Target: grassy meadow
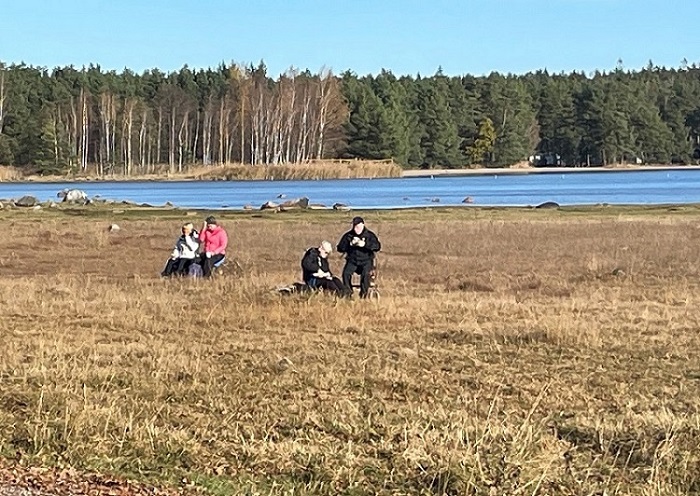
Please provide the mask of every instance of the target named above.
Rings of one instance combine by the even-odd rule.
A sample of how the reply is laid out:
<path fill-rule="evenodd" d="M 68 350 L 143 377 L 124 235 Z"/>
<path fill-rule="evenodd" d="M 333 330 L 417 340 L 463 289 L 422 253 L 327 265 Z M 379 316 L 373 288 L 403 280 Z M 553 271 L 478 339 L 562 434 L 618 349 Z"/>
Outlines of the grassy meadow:
<path fill-rule="evenodd" d="M 188 488 L 210 494 L 243 494 L 654 495 L 700 494 L 700 239 L 698 207 L 638 209 L 605 208 L 549 210 L 445 209 L 365 213 L 365 220 L 381 239 L 380 301 L 338 300 L 323 295 L 282 297 L 273 288 L 299 279 L 299 261 L 304 249 L 328 237 L 334 244 L 349 225 L 352 212 L 219 214 L 230 235 L 231 250 L 246 269 L 243 276 L 225 275 L 210 281 L 161 280 L 158 275 L 184 220 L 202 221 L 204 213 L 151 210 L 0 211 L 4 232 L 0 242 L 0 454 L 23 464 L 70 467 Z M 330 266 L 339 274 L 343 261 L 334 253 Z M 122 229 L 111 233 L 106 228 L 115 221 Z"/>

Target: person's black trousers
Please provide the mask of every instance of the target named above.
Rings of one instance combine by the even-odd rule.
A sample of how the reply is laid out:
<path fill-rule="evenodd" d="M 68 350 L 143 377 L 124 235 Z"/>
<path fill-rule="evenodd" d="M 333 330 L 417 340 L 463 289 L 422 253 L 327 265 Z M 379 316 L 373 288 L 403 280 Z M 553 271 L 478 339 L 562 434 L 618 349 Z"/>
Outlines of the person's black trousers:
<path fill-rule="evenodd" d="M 210 277 L 214 270 L 214 265 L 224 259 L 226 255 L 220 254 L 215 254 L 210 257 L 206 257 L 205 253 L 200 254 L 200 264 L 202 267 L 204 277 Z"/>
<path fill-rule="evenodd" d="M 350 289 L 344 285 L 342 281 L 337 277 L 333 276 L 332 279 L 319 278 L 313 277 L 308 281 L 305 281 L 309 287 L 313 289 L 321 289 L 332 292 L 339 296 L 343 297 L 348 296 L 352 293 Z"/>
<path fill-rule="evenodd" d="M 169 277 L 175 275 L 186 275 L 190 265 L 196 261 L 193 259 L 180 258 L 174 259 L 170 258 L 167 263 L 165 267 L 160 276 Z"/>
<path fill-rule="evenodd" d="M 372 261 L 370 260 L 365 263 L 359 264 L 350 261 L 346 261 L 346 264 L 343 270 L 343 284 L 347 287 L 349 291 L 352 291 L 352 275 L 356 273 L 360 275 L 360 297 L 365 298 L 368 296 L 370 284 L 370 273 L 372 269 Z"/>

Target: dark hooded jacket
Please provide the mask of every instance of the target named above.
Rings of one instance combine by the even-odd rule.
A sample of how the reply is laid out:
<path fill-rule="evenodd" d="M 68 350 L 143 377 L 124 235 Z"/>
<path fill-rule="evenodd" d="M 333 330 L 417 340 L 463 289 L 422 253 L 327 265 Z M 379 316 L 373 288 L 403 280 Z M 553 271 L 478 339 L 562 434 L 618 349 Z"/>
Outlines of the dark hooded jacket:
<path fill-rule="evenodd" d="M 374 258 L 376 252 L 380 251 L 381 245 L 376 235 L 371 231 L 365 228 L 359 235 L 352 229 L 344 234 L 337 245 L 337 251 L 341 253 L 345 253 L 347 261 L 358 265 L 362 265 L 371 262 Z M 351 244 L 354 236 L 365 240 L 365 247 L 354 246 Z"/>
<path fill-rule="evenodd" d="M 312 275 L 320 270 L 326 272 L 330 272 L 327 258 L 321 257 L 318 247 L 312 247 L 307 250 L 304 255 L 301 263 L 303 280 L 307 283 L 314 276 Z"/>

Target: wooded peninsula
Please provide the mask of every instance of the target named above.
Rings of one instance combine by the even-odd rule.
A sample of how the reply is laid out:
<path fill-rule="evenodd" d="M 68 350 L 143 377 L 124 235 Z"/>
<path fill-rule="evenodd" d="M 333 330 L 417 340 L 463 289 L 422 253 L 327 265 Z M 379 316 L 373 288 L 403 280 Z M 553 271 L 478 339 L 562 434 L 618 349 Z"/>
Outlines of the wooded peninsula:
<path fill-rule="evenodd" d="M 349 71 L 338 75 L 325 68 L 316 73 L 291 68 L 276 78 L 270 76 L 265 65 L 222 64 L 215 68 L 193 70 L 186 66 L 170 74 L 154 69 L 138 74 L 128 69 L 119 72 L 102 70 L 100 66 L 48 68 L 0 63 L 0 164 L 16 166 L 21 172 L 45 175 L 77 173 L 136 175 L 182 173 L 192 168 L 220 164 L 284 165 L 336 159 L 390 160 L 405 168 L 452 168 L 503 167 L 528 161 L 535 166 L 602 166 L 616 164 L 692 164 L 700 161 L 700 67 L 694 64 L 670 69 L 653 65 L 632 72 L 619 65 L 613 72 L 551 74 L 544 70 L 522 75 L 447 76 L 439 69 L 433 76 L 396 76 L 387 70 L 375 75 L 359 76 Z"/>

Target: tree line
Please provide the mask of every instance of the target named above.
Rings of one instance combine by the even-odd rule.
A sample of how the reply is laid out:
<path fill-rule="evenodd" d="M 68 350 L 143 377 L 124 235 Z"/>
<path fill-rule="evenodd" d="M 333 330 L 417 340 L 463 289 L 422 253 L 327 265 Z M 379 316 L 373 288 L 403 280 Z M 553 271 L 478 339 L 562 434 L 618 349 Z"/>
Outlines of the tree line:
<path fill-rule="evenodd" d="M 447 76 L 440 70 L 431 77 L 397 76 L 388 71 L 360 77 L 349 71 L 338 76 L 325 69 L 315 73 L 290 69 L 274 79 L 262 62 L 258 65 L 223 64 L 216 68 L 193 70 L 187 67 L 167 74 L 155 69 L 141 73 L 106 71 L 95 65 L 79 69 L 72 66 L 50 69 L 19 64 L 0 64 L 0 164 L 31 168 L 46 174 L 93 170 L 99 173 L 143 174 L 167 171 L 180 172 L 192 164 L 206 165 L 237 162 L 247 164 L 284 164 L 336 158 L 391 159 L 406 167 L 500 167 L 522 162 L 535 155 L 557 157 L 557 163 L 573 166 L 624 163 L 691 163 L 700 159 L 700 68 L 695 65 L 669 69 L 651 65 L 639 71 L 626 71 L 619 65 L 613 72 L 551 74 L 544 70 L 523 75 Z"/>

